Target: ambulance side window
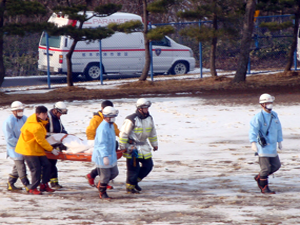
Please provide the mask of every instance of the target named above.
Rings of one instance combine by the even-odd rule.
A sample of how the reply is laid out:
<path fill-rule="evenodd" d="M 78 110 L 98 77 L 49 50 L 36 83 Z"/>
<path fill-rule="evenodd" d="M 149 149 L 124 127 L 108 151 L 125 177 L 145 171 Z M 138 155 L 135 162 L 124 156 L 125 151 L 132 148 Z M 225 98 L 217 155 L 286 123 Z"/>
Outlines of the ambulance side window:
<path fill-rule="evenodd" d="M 67 47 L 68 42 L 68 38 L 66 36 L 65 40 L 64 47 Z"/>
<path fill-rule="evenodd" d="M 152 45 L 160 46 L 164 46 L 171 47 L 170 41 L 165 37 L 159 41 L 152 41 Z"/>

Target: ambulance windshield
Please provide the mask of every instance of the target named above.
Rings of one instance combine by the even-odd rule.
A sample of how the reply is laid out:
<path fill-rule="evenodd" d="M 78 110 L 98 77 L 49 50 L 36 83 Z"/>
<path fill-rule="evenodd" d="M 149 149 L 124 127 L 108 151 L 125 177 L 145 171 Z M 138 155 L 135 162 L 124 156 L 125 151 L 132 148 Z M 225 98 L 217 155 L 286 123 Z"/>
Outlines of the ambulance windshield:
<path fill-rule="evenodd" d="M 49 47 L 53 47 L 58 48 L 60 47 L 60 44 L 61 36 L 48 36 L 49 46 Z M 43 33 L 42 38 L 40 44 L 42 46 L 46 46 L 46 37 L 45 33 Z"/>

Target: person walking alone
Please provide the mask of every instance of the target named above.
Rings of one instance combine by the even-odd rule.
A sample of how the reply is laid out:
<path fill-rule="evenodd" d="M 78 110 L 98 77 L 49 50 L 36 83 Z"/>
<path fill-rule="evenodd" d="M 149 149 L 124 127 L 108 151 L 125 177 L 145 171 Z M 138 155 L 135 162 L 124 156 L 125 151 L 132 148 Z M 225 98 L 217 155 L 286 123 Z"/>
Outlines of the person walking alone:
<path fill-rule="evenodd" d="M 259 102 L 262 108 L 261 112 L 257 113 L 252 119 L 250 123 L 249 139 L 253 150 L 259 157 L 259 164 L 261 169 L 258 175 L 254 178 L 258 186 L 263 194 L 275 194 L 275 191 L 271 191 L 268 185 L 268 176 L 278 171 L 281 166 L 280 160 L 277 151 L 277 147 L 282 151 L 282 141 L 283 141 L 281 124 L 277 113 L 273 111 L 273 103 L 276 98 L 268 94 L 262 94 L 259 99 Z"/>

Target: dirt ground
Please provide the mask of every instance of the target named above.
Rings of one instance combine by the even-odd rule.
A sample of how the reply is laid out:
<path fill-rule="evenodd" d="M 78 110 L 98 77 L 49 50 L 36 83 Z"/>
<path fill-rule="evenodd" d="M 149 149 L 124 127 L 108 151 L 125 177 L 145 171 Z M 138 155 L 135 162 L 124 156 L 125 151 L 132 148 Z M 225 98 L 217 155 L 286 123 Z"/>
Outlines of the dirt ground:
<path fill-rule="evenodd" d="M 148 81 L 142 82 L 138 81 L 125 84 L 112 89 L 88 89 L 76 86 L 70 87 L 57 88 L 50 92 L 39 94 L 7 94 L 0 91 L 0 106 L 9 105 L 17 99 L 27 104 L 53 102 L 62 100 L 65 101 L 102 99 L 133 98 L 137 98 L 144 94 L 150 97 L 165 96 L 177 96 L 182 93 L 186 96 L 198 96 L 207 100 L 207 104 L 257 104 L 258 97 L 263 93 L 268 93 L 276 97 L 276 103 L 284 104 L 291 102 L 300 103 L 300 73 L 296 72 L 291 72 L 287 74 L 280 73 L 267 75 L 261 74 L 254 75 L 247 77 L 247 81 L 242 83 L 233 83 L 231 77 L 223 76 L 212 78 L 192 79 L 180 80 Z"/>

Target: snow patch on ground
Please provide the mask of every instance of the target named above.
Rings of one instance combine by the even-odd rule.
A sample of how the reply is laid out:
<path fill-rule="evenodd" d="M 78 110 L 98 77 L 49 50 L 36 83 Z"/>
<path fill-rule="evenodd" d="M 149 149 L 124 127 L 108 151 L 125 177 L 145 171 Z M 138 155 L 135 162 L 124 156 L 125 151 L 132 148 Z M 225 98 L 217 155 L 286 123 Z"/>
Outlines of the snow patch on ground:
<path fill-rule="evenodd" d="M 270 180 L 270 187 L 276 191 L 276 195 L 265 195 L 261 194 L 253 178 L 259 171 L 258 158 L 253 155 L 248 139 L 249 123 L 254 114 L 260 111 L 260 106 L 216 106 L 204 105 L 202 98 L 178 97 L 176 98 L 149 98 L 153 103 L 150 111 L 154 118 L 157 130 L 159 142 L 159 150 L 153 154 L 154 164 L 154 170 L 139 185 L 144 189 L 140 195 L 131 195 L 125 194 L 126 167 L 124 158 L 119 159 L 118 164 L 120 173 L 113 183 L 114 189 L 108 192 L 114 199 L 109 202 L 99 199 L 97 189 L 89 186 L 84 176 L 94 168 L 93 163 L 87 162 L 59 161 L 57 165 L 59 170 L 59 179 L 64 188 L 52 194 L 45 194 L 41 196 L 26 195 L 25 191 L 19 194 L 6 191 L 6 183 L 13 164 L 10 159 L 5 159 L 5 143 L 3 135 L 0 130 L 0 162 L 1 166 L 0 193 L 0 224 L 141 224 L 279 224 L 300 224 L 298 196 L 300 190 L 299 165 L 299 130 L 298 115 L 299 106 L 295 105 L 287 106 L 274 105 L 274 109 L 278 114 L 282 124 L 284 140 L 283 145 L 284 149 L 278 153 L 282 163 L 282 168 Z M 68 103 L 68 116 L 62 116 L 63 123 L 68 132 L 85 140 L 85 130 L 93 113 L 100 108 L 101 100 L 94 101 L 77 101 Z M 124 99 L 114 99 L 115 106 L 120 112 L 116 122 L 120 128 L 126 116 L 135 111 L 135 99 Z M 0 111 L 0 125 L 7 118 L 10 113 L 9 107 L 2 107 Z M 34 105 L 29 105 L 25 111 L 25 115 L 31 115 L 34 111 Z M 49 102 L 45 107 L 52 108 L 54 102 Z M 17 186 L 22 186 L 18 181 Z"/>

